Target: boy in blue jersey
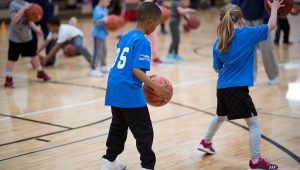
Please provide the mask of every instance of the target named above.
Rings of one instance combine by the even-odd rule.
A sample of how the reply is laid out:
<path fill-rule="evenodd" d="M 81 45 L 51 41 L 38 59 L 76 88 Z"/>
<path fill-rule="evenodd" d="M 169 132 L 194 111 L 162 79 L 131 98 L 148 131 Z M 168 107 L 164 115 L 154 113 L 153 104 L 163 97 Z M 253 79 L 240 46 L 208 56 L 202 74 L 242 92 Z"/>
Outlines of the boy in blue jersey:
<path fill-rule="evenodd" d="M 128 126 L 136 140 L 137 148 L 140 154 L 141 164 L 141 170 L 154 169 L 156 158 L 152 149 L 153 137 L 153 131 L 152 124 L 144 95 L 142 89 L 142 83 L 146 84 L 158 92 L 157 93 L 163 96 L 167 96 L 167 92 L 164 87 L 153 82 L 145 73 L 150 70 L 151 60 L 151 50 L 149 41 L 146 39 L 145 34 L 147 35 L 151 34 L 160 23 L 161 17 L 161 12 L 158 6 L 151 2 L 144 2 L 138 7 L 137 14 L 137 24 L 135 29 L 122 36 L 117 45 L 117 54 L 115 62 L 110 71 L 108 79 L 106 95 L 105 101 L 105 105 L 111 106 L 112 120 L 106 144 L 107 148 L 106 153 L 103 158 L 102 170 L 120 170 L 126 168 L 125 164 L 116 162 L 115 160 L 118 155 L 122 153 L 127 136 Z"/>
<path fill-rule="evenodd" d="M 217 110 L 216 115 L 211 122 L 207 132 L 205 136 L 197 146 L 198 150 L 211 154 L 215 154 L 215 150 L 212 146 L 212 139 L 216 132 L 223 122 L 227 119 L 231 120 L 236 119 L 245 119 L 249 128 L 249 139 L 251 156 L 248 169 L 263 169 L 274 170 L 279 169 L 277 165 L 273 164 L 260 156 L 260 139 L 261 135 L 260 130 L 260 125 L 255 107 L 249 94 L 248 86 L 253 86 L 254 78 L 254 69 L 255 47 L 261 41 L 266 40 L 269 32 L 276 28 L 277 10 L 284 5 L 281 5 L 284 0 L 273 0 L 273 3 L 269 2 L 272 12 L 268 24 L 255 27 L 243 27 L 242 21 L 243 15 L 241 9 L 237 6 L 232 4 L 228 4 L 221 9 L 220 18 L 220 23 L 217 29 L 218 37 L 213 46 L 213 67 L 218 74 L 217 91 Z"/>
<path fill-rule="evenodd" d="M 98 76 L 103 76 L 103 73 L 107 73 L 108 71 L 106 64 L 106 54 L 107 56 L 106 41 L 108 33 L 108 32 L 105 27 L 105 25 L 107 22 L 108 9 L 107 8 L 110 3 L 110 0 L 99 0 L 98 5 L 96 5 L 93 11 L 93 19 L 94 27 L 92 33 L 94 40 L 94 53 L 91 62 L 92 71 L 91 72 L 91 76 L 100 77 Z M 100 62 L 101 68 L 100 66 L 100 71 L 96 70 L 99 62 Z"/>

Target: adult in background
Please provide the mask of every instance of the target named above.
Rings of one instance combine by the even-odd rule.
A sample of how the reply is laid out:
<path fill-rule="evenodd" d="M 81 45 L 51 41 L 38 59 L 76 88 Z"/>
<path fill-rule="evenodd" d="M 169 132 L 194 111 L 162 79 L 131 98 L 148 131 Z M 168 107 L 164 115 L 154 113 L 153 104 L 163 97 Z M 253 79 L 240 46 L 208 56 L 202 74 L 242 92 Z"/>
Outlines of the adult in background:
<path fill-rule="evenodd" d="M 264 1 L 262 0 L 233 0 L 232 3 L 238 5 L 241 9 L 243 13 L 245 19 L 245 23 L 249 26 L 258 26 L 267 23 L 269 16 L 264 7 Z M 277 58 L 277 54 L 276 56 L 273 46 L 273 43 L 271 35 L 268 35 L 268 36 L 267 40 L 261 42 L 259 45 L 261 51 L 262 59 L 269 81 L 268 83 L 271 85 L 275 85 L 279 83 L 279 66 Z M 257 59 L 256 57 L 255 66 L 255 76 L 257 72 Z M 255 53 L 256 55 L 256 50 Z"/>

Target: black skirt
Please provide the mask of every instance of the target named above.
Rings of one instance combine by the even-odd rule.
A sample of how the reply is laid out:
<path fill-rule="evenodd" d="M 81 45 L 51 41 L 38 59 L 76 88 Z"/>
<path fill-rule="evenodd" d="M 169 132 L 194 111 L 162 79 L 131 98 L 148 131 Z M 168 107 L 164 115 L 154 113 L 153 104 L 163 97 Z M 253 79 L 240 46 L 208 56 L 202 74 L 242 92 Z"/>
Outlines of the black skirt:
<path fill-rule="evenodd" d="M 238 119 L 245 118 L 249 118 L 253 116 L 257 116 L 257 113 L 255 107 L 249 94 L 249 90 L 247 86 L 244 86 L 240 87 L 236 87 L 220 89 L 217 89 L 217 115 L 220 116 L 227 116 L 228 120 Z"/>

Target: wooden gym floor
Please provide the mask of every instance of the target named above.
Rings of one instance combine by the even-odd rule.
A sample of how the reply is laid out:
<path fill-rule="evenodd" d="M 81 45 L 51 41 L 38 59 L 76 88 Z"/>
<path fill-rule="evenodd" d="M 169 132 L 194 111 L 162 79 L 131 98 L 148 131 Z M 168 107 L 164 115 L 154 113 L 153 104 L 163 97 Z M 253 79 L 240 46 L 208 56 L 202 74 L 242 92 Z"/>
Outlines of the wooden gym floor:
<path fill-rule="evenodd" d="M 4 81 L 5 65 L 7 60 L 8 38 L 7 26 L 2 25 L 0 35 L 0 83 L 0 170 L 35 170 L 45 169 L 66 170 L 81 169 L 92 170 L 101 169 L 101 157 L 104 153 L 106 148 L 105 144 L 111 119 L 110 108 L 103 106 L 107 77 L 101 78 L 90 77 L 88 65 L 83 57 L 67 58 L 60 53 L 55 67 L 46 68 L 47 73 L 52 77 L 52 81 L 44 83 L 35 78 L 35 72 L 31 67 L 28 60 L 23 58 L 15 66 L 15 89 L 4 89 L 2 85 Z M 155 136 L 153 147 L 157 157 L 157 169 L 164 170 L 199 170 L 237 170 L 246 169 L 249 158 L 248 131 L 243 120 L 225 122 L 214 138 L 214 144 L 217 154 L 210 156 L 196 150 L 196 143 L 203 137 L 216 110 L 216 84 L 217 74 L 212 70 L 211 47 L 216 37 L 216 30 L 218 19 L 215 11 L 208 11 L 197 12 L 202 22 L 202 27 L 189 33 L 182 33 L 180 52 L 185 57 L 185 62 L 158 66 L 153 66 L 150 74 L 157 74 L 165 76 L 172 81 L 174 88 L 174 95 L 171 102 L 163 107 L 149 107 L 154 128 Z M 275 48 L 279 58 L 281 75 L 279 85 L 271 86 L 267 84 L 268 81 L 259 55 L 259 69 L 256 86 L 249 88 L 260 118 L 263 138 L 261 144 L 262 155 L 280 166 L 281 170 L 295 170 L 300 169 L 300 69 L 300 21 L 299 17 L 289 16 L 291 27 L 290 40 L 295 44 L 288 46 L 281 45 Z M 129 133 L 124 152 L 117 159 L 126 162 L 129 170 L 137 170 L 140 166 L 139 156 L 131 133 Z M 90 34 L 92 27 L 91 18 L 80 19 L 81 26 L 86 36 L 84 43 L 92 53 L 92 38 Z M 114 60 L 117 33 L 111 33 L 108 42 L 108 62 L 110 66 Z M 160 35 L 158 27 L 159 41 L 159 55 L 164 57 L 167 52 L 170 40 L 170 35 Z M 126 26 L 126 31 L 135 25 L 131 23 Z"/>

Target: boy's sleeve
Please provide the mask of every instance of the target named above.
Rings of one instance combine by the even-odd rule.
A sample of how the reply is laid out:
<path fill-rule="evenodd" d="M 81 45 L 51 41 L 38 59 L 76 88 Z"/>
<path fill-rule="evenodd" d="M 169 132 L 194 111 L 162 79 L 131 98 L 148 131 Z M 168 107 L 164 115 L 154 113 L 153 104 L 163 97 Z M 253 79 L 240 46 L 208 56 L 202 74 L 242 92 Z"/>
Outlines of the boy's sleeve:
<path fill-rule="evenodd" d="M 18 11 L 18 9 L 14 2 L 11 2 L 9 6 L 9 10 L 10 16 L 11 18 L 15 16 Z"/>
<path fill-rule="evenodd" d="M 151 60 L 151 52 L 150 43 L 146 40 L 139 40 L 135 43 L 134 47 L 133 56 L 133 68 L 139 68 L 145 71 L 149 71 L 150 70 Z"/>
<path fill-rule="evenodd" d="M 268 25 L 264 24 L 264 25 L 253 27 L 247 27 L 247 28 L 249 39 L 254 45 L 260 42 L 261 41 L 266 40 L 268 36 Z"/>

